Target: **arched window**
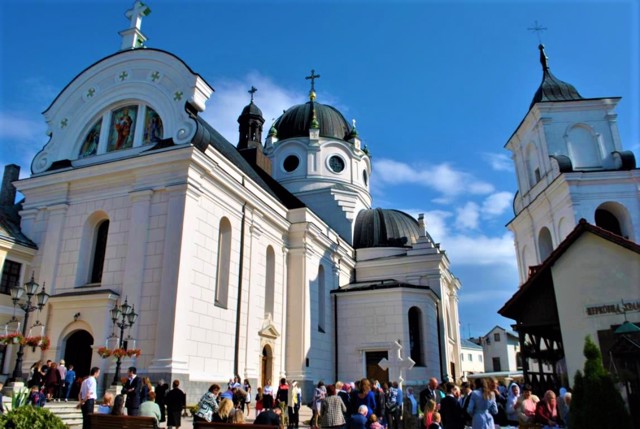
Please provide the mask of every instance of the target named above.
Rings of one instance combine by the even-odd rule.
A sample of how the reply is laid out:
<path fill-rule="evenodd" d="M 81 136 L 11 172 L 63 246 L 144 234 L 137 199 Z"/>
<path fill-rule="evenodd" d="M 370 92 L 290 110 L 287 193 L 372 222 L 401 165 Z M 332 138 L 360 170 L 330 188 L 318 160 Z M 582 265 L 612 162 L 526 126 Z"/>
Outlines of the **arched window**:
<path fill-rule="evenodd" d="M 527 147 L 526 152 L 526 159 L 528 174 L 529 183 L 530 187 L 534 187 L 540 180 L 541 176 L 540 171 L 538 164 L 538 157 L 536 148 L 534 144 L 530 143 Z"/>
<path fill-rule="evenodd" d="M 601 167 L 602 163 L 602 159 L 596 138 L 592 133 L 590 128 L 583 125 L 579 125 L 573 127 L 569 132 L 567 138 L 567 143 L 569 155 L 571 159 L 574 170 L 594 168 Z"/>
<path fill-rule="evenodd" d="M 220 222 L 219 231 L 217 265 L 216 285 L 215 294 L 215 305 L 227 308 L 227 304 L 229 284 L 229 280 L 230 268 L 232 231 L 230 221 L 226 218 L 222 218 Z"/>
<path fill-rule="evenodd" d="M 143 104 L 131 104 L 104 111 L 96 121 L 86 133 L 78 152 L 78 158 L 80 159 L 95 155 L 156 143 L 163 139 L 164 129 L 162 120 L 156 111 L 150 107 Z"/>
<path fill-rule="evenodd" d="M 422 315 L 420 309 L 416 307 L 411 307 L 408 313 L 409 332 L 410 358 L 414 361 L 416 366 L 424 366 L 422 344 Z"/>
<path fill-rule="evenodd" d="M 325 324 L 326 320 L 325 316 L 325 274 L 324 269 L 322 265 L 320 265 L 318 271 L 318 331 L 324 333 L 325 331 Z"/>
<path fill-rule="evenodd" d="M 553 244 L 551 234 L 548 228 L 544 227 L 540 231 L 538 237 L 538 245 L 540 257 L 540 261 L 541 263 L 550 255 L 553 250 Z"/>
<path fill-rule="evenodd" d="M 266 253 L 266 262 L 265 285 L 265 317 L 269 314 L 273 317 L 274 311 L 275 280 L 275 253 L 272 246 L 268 246 Z"/>
<path fill-rule="evenodd" d="M 620 224 L 618 220 L 615 215 L 608 211 L 604 209 L 597 209 L 595 213 L 595 221 L 596 225 L 613 233 L 618 235 L 622 235 Z"/>
<path fill-rule="evenodd" d="M 607 201 L 597 207 L 594 218 L 596 225 L 613 233 L 634 241 L 637 241 L 637 237 L 635 237 L 634 229 L 632 221 L 628 211 L 624 205 L 614 201 Z"/>
<path fill-rule="evenodd" d="M 90 283 L 101 283 L 105 259 L 109 225 L 110 224 L 109 220 L 102 220 L 97 226 L 95 233 L 94 245 L 91 264 L 90 277 Z"/>

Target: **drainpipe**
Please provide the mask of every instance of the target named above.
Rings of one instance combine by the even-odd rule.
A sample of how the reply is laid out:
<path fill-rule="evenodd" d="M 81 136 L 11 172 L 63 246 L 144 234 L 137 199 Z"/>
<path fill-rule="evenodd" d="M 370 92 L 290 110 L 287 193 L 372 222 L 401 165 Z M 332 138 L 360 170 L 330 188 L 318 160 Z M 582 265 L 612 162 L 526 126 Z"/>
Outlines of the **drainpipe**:
<path fill-rule="evenodd" d="M 334 294 L 334 351 L 334 355 L 335 367 L 334 380 L 338 380 L 338 359 L 339 355 L 338 350 L 338 313 L 337 298 L 337 294 Z"/>
<path fill-rule="evenodd" d="M 245 225 L 246 215 L 246 202 L 242 208 L 242 215 L 240 237 L 240 250 L 239 263 L 238 286 L 237 306 L 236 313 L 236 326 L 235 339 L 234 362 L 234 376 L 239 374 L 239 363 L 240 341 L 240 333 L 241 311 L 243 276 L 244 254 Z"/>

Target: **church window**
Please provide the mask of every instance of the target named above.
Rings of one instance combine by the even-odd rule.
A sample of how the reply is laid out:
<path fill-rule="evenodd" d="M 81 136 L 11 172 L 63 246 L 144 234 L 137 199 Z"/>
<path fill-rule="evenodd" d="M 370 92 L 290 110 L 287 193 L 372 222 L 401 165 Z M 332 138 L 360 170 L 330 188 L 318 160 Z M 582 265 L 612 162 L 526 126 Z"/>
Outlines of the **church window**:
<path fill-rule="evenodd" d="M 325 306 L 325 274 L 324 267 L 320 264 L 318 271 L 318 279 L 317 277 L 318 285 L 318 331 L 324 333 L 325 331 L 326 313 Z"/>
<path fill-rule="evenodd" d="M 365 186 L 368 186 L 368 175 L 366 170 L 363 170 L 363 182 Z"/>
<path fill-rule="evenodd" d="M 334 155 L 329 158 L 328 163 L 329 163 L 329 167 L 333 172 L 338 173 L 342 172 L 344 170 L 345 166 L 345 162 L 340 156 Z"/>
<path fill-rule="evenodd" d="M 101 283 L 103 272 L 106 253 L 107 240 L 110 221 L 108 220 L 104 220 L 98 224 L 95 233 L 95 242 L 90 273 L 90 283 Z"/>
<path fill-rule="evenodd" d="M 295 155 L 288 155 L 284 161 L 283 166 L 283 167 L 286 172 L 291 172 L 295 171 L 298 167 L 300 162 L 299 158 Z"/>
<path fill-rule="evenodd" d="M 157 112 L 148 106 L 145 110 L 145 118 L 144 131 L 143 144 L 150 144 L 159 142 L 163 137 L 163 124 L 161 119 Z"/>
<path fill-rule="evenodd" d="M 540 231 L 538 237 L 538 245 L 540 257 L 540 262 L 543 262 L 550 255 L 553 250 L 553 244 L 551 234 L 548 228 L 544 227 Z"/>
<path fill-rule="evenodd" d="M 274 312 L 275 284 L 275 253 L 272 246 L 268 246 L 266 253 L 265 293 L 265 317 L 269 315 L 273 316 Z"/>
<path fill-rule="evenodd" d="M 600 167 L 602 163 L 602 159 L 598 142 L 590 127 L 583 125 L 576 125 L 568 132 L 567 139 L 568 150 L 574 170 L 589 169 Z"/>
<path fill-rule="evenodd" d="M 163 122 L 158 113 L 152 108 L 143 104 L 131 104 L 104 111 L 85 135 L 78 153 L 78 158 L 83 159 L 91 156 L 159 142 L 164 136 L 164 129 Z"/>
<path fill-rule="evenodd" d="M 622 235 L 620 224 L 617 218 L 610 212 L 604 209 L 597 209 L 595 213 L 595 221 L 596 225 L 613 233 L 618 235 Z"/>
<path fill-rule="evenodd" d="M 0 284 L 0 293 L 9 294 L 11 288 L 20 284 L 20 276 L 22 264 L 12 261 L 8 259 L 5 259 Z"/>
<path fill-rule="evenodd" d="M 416 366 L 423 366 L 422 335 L 422 315 L 420 309 L 416 307 L 411 307 L 408 314 L 409 330 L 409 335 L 410 357 L 414 361 Z"/>
<path fill-rule="evenodd" d="M 532 187 L 541 179 L 540 170 L 538 166 L 538 157 L 536 148 L 534 144 L 530 143 L 527 147 L 526 152 L 526 160 L 528 172 L 529 186 Z"/>
<path fill-rule="evenodd" d="M 133 147 L 137 114 L 137 106 L 133 105 L 125 106 L 113 111 L 111 115 L 111 123 L 107 146 L 107 152 L 130 148 Z"/>
<path fill-rule="evenodd" d="M 100 118 L 91 128 L 87 134 L 81 147 L 78 157 L 83 158 L 90 156 L 96 155 L 98 148 L 100 137 L 102 122 L 102 118 Z"/>
<path fill-rule="evenodd" d="M 216 282 L 215 297 L 215 305 L 225 308 L 227 308 L 227 304 L 230 272 L 231 246 L 231 224 L 227 218 L 222 218 L 219 227 L 218 247 L 217 266 Z"/>

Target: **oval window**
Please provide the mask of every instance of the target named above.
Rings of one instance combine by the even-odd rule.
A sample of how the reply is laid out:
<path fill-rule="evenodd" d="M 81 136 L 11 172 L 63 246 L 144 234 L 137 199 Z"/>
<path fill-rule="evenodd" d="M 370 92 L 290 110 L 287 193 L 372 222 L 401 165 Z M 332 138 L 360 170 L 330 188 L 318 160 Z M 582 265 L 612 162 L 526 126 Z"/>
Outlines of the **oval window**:
<path fill-rule="evenodd" d="M 298 167 L 300 162 L 298 157 L 294 155 L 290 155 L 284 160 L 283 167 L 286 172 L 291 172 L 295 171 Z"/>
<path fill-rule="evenodd" d="M 338 173 L 342 172 L 343 171 L 345 167 L 345 163 L 343 159 L 341 157 L 334 155 L 329 160 L 329 166 L 333 172 Z"/>

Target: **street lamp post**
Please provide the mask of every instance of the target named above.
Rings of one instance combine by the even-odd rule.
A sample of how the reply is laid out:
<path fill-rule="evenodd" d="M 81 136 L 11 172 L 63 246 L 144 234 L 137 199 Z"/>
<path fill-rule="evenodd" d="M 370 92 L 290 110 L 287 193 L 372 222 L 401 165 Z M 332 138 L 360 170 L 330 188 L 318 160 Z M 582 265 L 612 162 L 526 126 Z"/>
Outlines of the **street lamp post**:
<path fill-rule="evenodd" d="M 37 310 L 41 310 L 46 304 L 50 295 L 46 293 L 44 282 L 40 292 L 36 293 L 40 285 L 34 281 L 33 272 L 30 281 L 21 286 L 17 285 L 10 289 L 11 297 L 15 308 L 17 306 L 23 310 L 25 314 L 22 330 L 22 336 L 25 337 L 30 312 Z M 22 380 L 22 366 L 24 351 L 24 345 L 21 343 L 18 350 L 15 367 L 12 375 L 14 380 Z M 35 294 L 37 301 L 37 305 L 32 305 L 32 299 Z M 20 302 L 20 301 L 26 293 L 26 302 Z"/>
<path fill-rule="evenodd" d="M 134 306 L 130 306 L 125 297 L 125 301 L 121 306 L 116 302 L 110 312 L 114 327 L 117 326 L 120 328 L 119 344 L 119 348 L 124 348 L 125 341 L 124 340 L 124 330 L 131 327 L 135 322 L 138 315 L 134 310 Z M 122 357 L 117 355 L 116 368 L 112 385 L 117 385 L 118 383 Z"/>

